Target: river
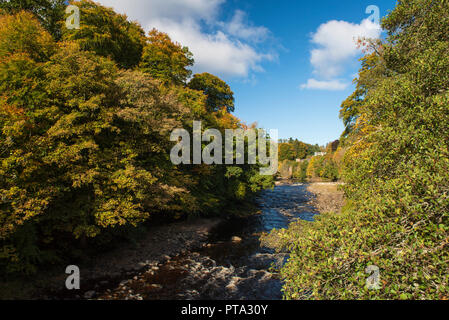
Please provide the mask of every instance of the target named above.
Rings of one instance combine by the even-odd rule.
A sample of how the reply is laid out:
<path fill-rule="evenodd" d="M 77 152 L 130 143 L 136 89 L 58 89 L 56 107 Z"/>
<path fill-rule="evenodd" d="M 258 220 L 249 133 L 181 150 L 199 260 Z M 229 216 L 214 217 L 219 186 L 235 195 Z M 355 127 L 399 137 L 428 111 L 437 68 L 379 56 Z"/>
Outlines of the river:
<path fill-rule="evenodd" d="M 282 282 L 275 273 L 270 272 L 270 265 L 284 263 L 287 258 L 286 254 L 276 253 L 272 250 L 261 246 L 259 238 L 262 232 L 268 232 L 275 228 L 285 228 L 293 221 L 300 219 L 312 221 L 317 213 L 315 209 L 308 204 L 310 195 L 303 184 L 278 185 L 272 190 L 266 190 L 260 193 L 257 198 L 257 203 L 261 213 L 248 218 L 232 219 L 222 224 L 214 230 L 207 246 L 199 250 L 183 254 L 120 283 L 116 288 L 106 290 L 97 297 L 101 299 L 125 299 L 152 300 L 156 299 L 191 300 L 245 300 L 250 299 L 273 300 L 282 298 Z"/>

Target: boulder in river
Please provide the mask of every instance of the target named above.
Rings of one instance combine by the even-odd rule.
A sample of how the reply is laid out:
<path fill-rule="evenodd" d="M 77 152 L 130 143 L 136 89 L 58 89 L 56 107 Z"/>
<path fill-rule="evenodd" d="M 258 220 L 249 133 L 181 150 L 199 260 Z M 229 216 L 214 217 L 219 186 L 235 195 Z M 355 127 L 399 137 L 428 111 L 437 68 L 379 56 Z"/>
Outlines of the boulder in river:
<path fill-rule="evenodd" d="M 242 240 L 243 239 L 237 236 L 234 236 L 230 239 L 234 242 L 241 242 Z"/>

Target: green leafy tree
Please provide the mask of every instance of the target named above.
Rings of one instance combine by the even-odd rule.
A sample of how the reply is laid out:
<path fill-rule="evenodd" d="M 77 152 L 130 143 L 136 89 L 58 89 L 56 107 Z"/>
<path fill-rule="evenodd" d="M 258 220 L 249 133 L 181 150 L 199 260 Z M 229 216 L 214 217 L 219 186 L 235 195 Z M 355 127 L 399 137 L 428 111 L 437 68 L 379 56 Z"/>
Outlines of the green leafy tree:
<path fill-rule="evenodd" d="M 227 85 L 224 81 L 217 77 L 208 73 L 203 73 L 201 74 L 195 74 L 188 84 L 188 87 L 192 89 L 201 91 L 207 96 L 207 100 L 206 104 L 209 111 L 217 111 L 223 108 L 228 112 L 234 112 L 234 94 L 228 84 Z"/>

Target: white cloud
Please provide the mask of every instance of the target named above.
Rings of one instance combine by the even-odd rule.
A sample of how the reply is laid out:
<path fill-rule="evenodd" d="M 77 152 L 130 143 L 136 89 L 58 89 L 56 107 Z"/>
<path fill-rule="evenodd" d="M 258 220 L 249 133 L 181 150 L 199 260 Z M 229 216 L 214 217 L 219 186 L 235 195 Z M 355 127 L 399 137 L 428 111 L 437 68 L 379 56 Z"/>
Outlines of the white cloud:
<path fill-rule="evenodd" d="M 230 35 L 243 39 L 255 42 L 259 42 L 266 39 L 270 33 L 268 29 L 262 26 L 253 26 L 246 22 L 245 23 L 246 17 L 246 13 L 240 10 L 236 10 L 236 11 L 232 19 L 229 23 L 223 23 L 226 30 Z"/>
<path fill-rule="evenodd" d="M 310 61 L 314 68 L 314 73 L 327 79 L 333 78 L 341 74 L 344 70 L 345 64 L 349 59 L 357 56 L 360 52 L 357 48 L 355 40 L 360 37 L 375 38 L 379 38 L 381 30 L 379 25 L 375 24 L 370 19 L 365 19 L 359 24 L 355 24 L 344 21 L 339 21 L 333 20 L 319 26 L 318 30 L 312 35 L 312 43 L 319 46 L 311 51 L 311 57 Z"/>
<path fill-rule="evenodd" d="M 193 72 L 208 72 L 223 76 L 234 76 L 247 77 L 252 71 L 262 71 L 261 62 L 274 59 L 273 55 L 259 52 L 251 43 L 263 40 L 269 33 L 268 28 L 253 26 L 245 22 L 246 14 L 238 9 L 230 22 L 219 21 L 217 17 L 221 6 L 226 0 L 99 0 L 103 5 L 112 7 L 118 12 L 127 14 L 130 19 L 138 21 L 143 27 L 147 31 L 155 27 L 159 30 L 165 32 L 174 40 L 189 48 L 194 55 L 195 63 Z M 206 32 L 202 29 L 203 24 L 209 27 L 215 31 Z"/>
<path fill-rule="evenodd" d="M 168 20 L 154 20 L 152 25 L 158 29 L 168 33 L 173 39 L 185 45 L 187 45 L 194 55 L 196 63 L 193 69 L 196 72 L 209 72 L 221 75 L 230 76 L 239 76 L 246 77 L 250 71 L 261 71 L 262 69 L 259 64 L 262 60 L 271 60 L 273 56 L 259 53 L 252 47 L 238 40 L 233 39 L 222 31 L 207 34 L 202 32 L 199 25 L 194 21 L 185 20 L 181 22 L 176 22 Z"/>
<path fill-rule="evenodd" d="M 323 90 L 326 90 L 337 91 L 346 89 L 349 85 L 348 83 L 342 82 L 339 80 L 330 80 L 326 81 L 326 80 L 322 81 L 314 79 L 308 79 L 307 83 L 300 86 L 301 89 Z"/>
<path fill-rule="evenodd" d="M 360 51 L 356 44 L 357 38 L 379 38 L 381 33 L 381 29 L 379 24 L 373 22 L 369 19 L 365 19 L 360 24 L 356 24 L 344 21 L 339 21 L 335 20 L 329 21 L 319 26 L 316 32 L 312 34 L 311 42 L 317 47 L 312 49 L 310 61 L 313 67 L 313 74 L 322 80 L 310 79 L 305 83 L 299 87 L 303 89 L 326 90 L 345 90 L 350 84 L 335 78 L 344 74 L 348 62 L 359 55 Z"/>

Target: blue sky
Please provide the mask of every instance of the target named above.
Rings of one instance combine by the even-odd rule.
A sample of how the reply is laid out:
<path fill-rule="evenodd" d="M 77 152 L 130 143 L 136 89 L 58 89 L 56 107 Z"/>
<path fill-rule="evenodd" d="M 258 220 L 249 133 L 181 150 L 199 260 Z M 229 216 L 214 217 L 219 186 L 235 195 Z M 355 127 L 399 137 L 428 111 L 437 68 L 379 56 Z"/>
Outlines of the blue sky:
<path fill-rule="evenodd" d="M 342 91 L 300 89 L 300 85 L 306 83 L 308 79 L 314 77 L 314 68 L 310 62 L 311 50 L 317 47 L 311 41 L 311 33 L 315 33 L 319 26 L 331 20 L 341 20 L 357 24 L 371 15 L 364 13 L 368 5 L 377 4 L 383 17 L 388 10 L 394 9 L 395 1 L 356 1 L 352 0 L 340 1 L 272 1 L 268 0 L 250 1 L 237 1 L 232 1 L 232 6 L 243 7 L 249 14 L 250 19 L 257 25 L 263 25 L 272 32 L 276 42 L 283 46 L 286 50 L 278 50 L 278 61 L 263 63 L 264 72 L 257 74 L 253 83 L 245 83 L 238 79 L 233 79 L 229 82 L 235 93 L 236 101 L 236 115 L 246 121 L 257 120 L 260 126 L 267 128 L 277 128 L 281 138 L 294 137 L 309 143 L 314 143 L 322 144 L 338 138 L 343 130 L 343 125 L 338 116 L 340 104 L 354 89 L 352 84 Z M 358 56 L 350 59 L 339 77 L 350 83 L 359 68 Z"/>
<path fill-rule="evenodd" d="M 103 4 L 129 16 L 131 20 L 137 20 L 147 31 L 154 27 L 169 34 L 173 39 L 190 48 L 196 61 L 193 72 L 210 72 L 224 79 L 235 93 L 236 107 L 235 115 L 247 123 L 257 122 L 259 126 L 268 129 L 278 129 L 280 138 L 297 138 L 305 142 L 322 145 L 338 138 L 343 130 L 342 122 L 338 117 L 340 104 L 355 89 L 351 82 L 360 66 L 358 60 L 362 53 L 355 48 L 353 38 L 357 35 L 376 37 L 380 35 L 375 18 L 375 11 L 366 14 L 367 6 L 377 5 L 381 18 L 394 8 L 396 0 L 289 1 L 283 0 L 99 0 Z"/>

